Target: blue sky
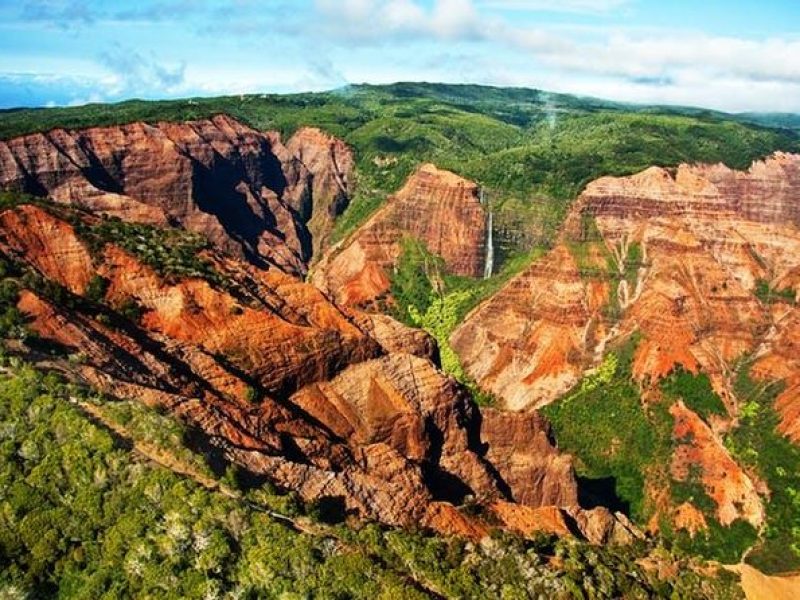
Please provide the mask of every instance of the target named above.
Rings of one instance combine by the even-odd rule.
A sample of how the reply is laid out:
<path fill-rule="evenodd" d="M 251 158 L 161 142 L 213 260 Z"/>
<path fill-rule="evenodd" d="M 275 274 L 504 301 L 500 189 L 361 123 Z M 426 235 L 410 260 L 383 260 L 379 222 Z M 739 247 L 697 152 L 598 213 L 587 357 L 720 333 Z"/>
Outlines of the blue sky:
<path fill-rule="evenodd" d="M 133 98 L 165 98 L 204 95 L 321 90 L 358 82 L 440 81 L 533 87 L 638 102 L 698 105 L 732 111 L 756 110 L 800 112 L 800 0 L 725 1 L 721 0 L 149 0 L 130 1 L 64 0 L 0 0 L 0 107 L 62 105 Z"/>

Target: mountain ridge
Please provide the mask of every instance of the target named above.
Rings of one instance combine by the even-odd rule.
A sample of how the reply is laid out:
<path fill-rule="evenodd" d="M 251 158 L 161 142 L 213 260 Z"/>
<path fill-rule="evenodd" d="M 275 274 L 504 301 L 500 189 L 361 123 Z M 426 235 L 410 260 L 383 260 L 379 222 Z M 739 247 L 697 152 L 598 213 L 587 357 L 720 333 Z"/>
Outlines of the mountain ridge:
<path fill-rule="evenodd" d="M 426 98 L 401 99 L 341 140 L 320 129 L 301 129 L 284 145 L 277 133 L 262 133 L 227 116 L 181 123 L 140 124 L 21 137 L 0 144 L 0 182 L 7 188 L 0 211 L 3 306 L 2 331 L 7 351 L 120 398 L 137 399 L 187 421 L 216 455 L 313 503 L 396 527 L 418 525 L 477 541 L 498 528 L 533 538 L 541 532 L 569 535 L 597 544 L 664 541 L 677 551 L 733 563 L 743 558 L 772 574 L 795 566 L 798 556 L 781 551 L 796 541 L 790 528 L 797 463 L 797 383 L 793 378 L 799 282 L 790 250 L 797 244 L 800 155 L 782 151 L 796 142 L 788 133 L 692 118 L 605 112 L 566 113 L 551 125 L 544 112 L 529 112 L 536 122 L 530 132 L 489 115 L 493 108 L 472 116 Z M 224 215 L 237 202 L 271 209 L 262 216 L 270 235 L 261 259 L 222 239 L 207 215 Z M 502 260 L 495 276 L 482 280 L 487 239 L 495 237 Z M 627 173 L 675 140 L 683 141 L 661 165 Z M 735 162 L 770 151 L 744 173 L 704 156 Z M 356 246 L 364 263 L 347 259 Z M 468 172 L 487 174 L 479 184 Z M 598 169 L 606 175 L 584 183 Z"/>

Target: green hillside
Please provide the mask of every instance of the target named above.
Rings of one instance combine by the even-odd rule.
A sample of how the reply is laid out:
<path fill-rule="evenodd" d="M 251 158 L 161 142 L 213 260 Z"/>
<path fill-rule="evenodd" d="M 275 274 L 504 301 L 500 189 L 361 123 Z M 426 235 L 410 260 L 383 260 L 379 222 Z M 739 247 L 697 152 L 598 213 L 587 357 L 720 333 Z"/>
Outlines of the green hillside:
<path fill-rule="evenodd" d="M 347 525 L 320 521 L 323 512 L 265 486 L 252 487 L 231 467 L 218 479 L 200 456 L 185 450 L 186 430 L 176 422 L 135 402 L 113 401 L 0 357 L 0 505 L 0 598 L 367 598 L 607 598 L 612 597 L 741 598 L 734 575 L 709 569 L 699 561 L 682 559 L 647 542 L 626 547 L 594 547 L 568 539 L 528 541 L 502 534 L 480 545 L 364 523 Z M 673 563 L 678 576 L 665 578 L 638 563 L 648 555 Z"/>

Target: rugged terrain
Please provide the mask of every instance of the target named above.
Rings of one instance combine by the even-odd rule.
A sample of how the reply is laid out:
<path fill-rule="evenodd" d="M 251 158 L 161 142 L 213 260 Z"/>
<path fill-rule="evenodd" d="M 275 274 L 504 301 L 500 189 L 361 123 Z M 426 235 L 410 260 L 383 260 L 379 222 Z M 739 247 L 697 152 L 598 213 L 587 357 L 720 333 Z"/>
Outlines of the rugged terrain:
<path fill-rule="evenodd" d="M 800 158 L 796 155 L 779 154 L 753 164 L 748 172 L 737 172 L 723 166 L 680 166 L 674 171 L 656 167 L 628 178 L 603 178 L 591 183 L 577 201 L 567 221 L 564 234 L 553 251 L 529 267 L 471 315 L 453 335 L 453 343 L 471 376 L 506 400 L 508 408 L 516 409 L 548 403 L 574 386 L 588 365 L 596 364 L 610 340 L 639 330 L 643 338 L 634 358 L 636 378 L 660 379 L 678 364 L 713 375 L 717 392 L 728 396 L 723 377 L 725 366 L 745 353 L 752 353 L 772 326 L 776 337 L 789 322 L 779 308 L 775 316 L 757 296 L 759 283 L 774 291 L 794 290 L 798 238 L 797 198 L 800 193 Z M 791 302 L 781 304 L 784 310 L 791 309 Z"/>
<path fill-rule="evenodd" d="M 71 131 L 59 129 L 0 142 L 0 187 L 34 194 L 132 222 L 176 226 L 202 234 L 223 251 L 261 266 L 274 263 L 289 273 L 304 273 L 313 251 L 328 238 L 335 217 L 346 208 L 353 165 L 352 151 L 343 143 L 315 129 L 300 129 L 284 146 L 277 132 L 258 132 L 222 114 L 206 120 L 174 124 L 133 123 L 125 126 Z"/>
<path fill-rule="evenodd" d="M 692 531 L 709 516 L 726 528 L 739 519 L 761 531 L 777 498 L 758 465 L 761 448 L 739 448 L 736 441 L 741 421 L 754 418 L 748 411 L 777 411 L 777 431 L 796 441 L 797 413 L 794 358 L 799 233 L 796 200 L 800 191 L 800 155 L 777 153 L 741 172 L 719 165 L 682 165 L 675 169 L 652 168 L 628 178 L 602 178 L 588 185 L 576 202 L 556 246 L 472 312 L 452 334 L 451 344 L 462 360 L 465 371 L 510 410 L 531 410 L 559 401 L 555 413 L 569 429 L 570 403 L 581 402 L 587 387 L 607 384 L 617 363 L 609 363 L 607 352 L 635 336 L 637 342 L 630 356 L 630 375 L 645 405 L 668 406 L 673 428 L 662 444 L 671 456 L 668 475 L 653 462 L 644 470 L 644 503 L 653 528 L 671 510 L 673 526 Z M 784 389 L 773 406 L 762 406 L 736 386 L 750 376 L 762 382 L 784 381 Z M 695 484 L 701 497 L 665 492 L 666 480 Z M 625 456 L 626 444 L 617 437 L 618 452 Z M 658 434 L 653 433 L 653 453 L 659 448 Z M 588 370 L 592 384 L 580 383 Z"/>
<path fill-rule="evenodd" d="M 118 398 L 133 398 L 177 415 L 207 437 L 204 444 L 219 448 L 225 458 L 308 500 L 337 499 L 348 512 L 396 526 L 429 521 L 433 527 L 449 528 L 458 516 L 455 508 L 469 496 L 484 504 L 517 501 L 533 507 L 557 506 L 580 514 L 571 462 L 553 447 L 545 420 L 524 416 L 479 415 L 466 390 L 435 368 L 435 342 L 386 316 L 362 314 L 335 306 L 315 288 L 274 267 L 266 269 L 222 256 L 209 247 L 197 257 L 207 269 L 205 278 L 166 276 L 98 232 L 116 222 L 85 211 L 22 201 L 0 213 L 0 250 L 9 269 L 20 274 L 17 307 L 39 343 L 55 344 L 55 356 L 41 356 L 21 342 L 22 354 L 54 365 L 84 383 Z M 601 530 L 585 532 L 598 542 L 610 535 L 628 535 L 609 512 L 593 511 L 584 517 Z M 513 505 L 507 504 L 501 514 L 513 515 Z"/>
<path fill-rule="evenodd" d="M 106 426 L 113 407 L 138 402 L 186 425 L 185 443 L 222 474 L 233 469 L 257 488 L 265 482 L 312 508 L 395 527 L 421 528 L 479 543 L 511 532 L 534 544 L 550 534 L 596 544 L 664 544 L 679 554 L 750 564 L 773 574 L 800 568 L 800 539 L 792 527 L 800 485 L 800 381 L 797 375 L 800 155 L 774 149 L 795 144 L 791 133 L 680 115 L 635 114 L 602 105 L 560 105 L 566 124 L 536 124 L 539 98 L 523 98 L 513 115 L 502 112 L 503 98 L 452 104 L 435 94 L 410 108 L 397 91 L 389 116 L 342 117 L 330 130 L 344 133 L 347 142 L 314 127 L 294 127 L 297 115 L 282 104 L 274 110 L 275 128 L 264 132 L 230 116 L 139 121 L 77 129 L 26 130 L 0 143 L 1 330 L 6 354 L 111 398 L 98 407 L 73 397 L 83 415 Z M 656 167 L 602 133 L 611 121 L 619 128 L 654 127 L 658 148 L 689 129 L 697 139 L 681 147 L 698 162 L 681 164 L 670 154 Z M 310 104 L 305 124 L 319 125 L 333 99 Z M 659 573 L 677 564 L 655 552 L 640 560 Z M 580 130 L 593 135 L 578 152 L 571 136 Z M 740 162 L 764 156 L 741 170 L 714 161 Z M 131 424 L 111 424 L 111 432 L 124 438 Z M 491 278 L 483 279 L 490 253 L 497 257 Z M 350 108 L 375 97 L 361 90 Z M 552 568 L 564 569 L 564 557 L 552 555 Z M 614 148 L 599 159 L 592 148 Z"/>
<path fill-rule="evenodd" d="M 387 199 L 385 205 L 347 239 L 331 248 L 322 258 L 313 275 L 312 282 L 338 303 L 364 309 L 386 310 L 390 302 L 391 274 L 397 265 L 403 250 L 403 242 L 409 239 L 422 242 L 429 251 L 443 259 L 447 273 L 476 278 L 482 276 L 485 267 L 487 230 L 487 213 L 481 204 L 477 185 L 450 172 L 438 169 L 433 164 L 425 164 L 411 175 L 401 190 Z"/>

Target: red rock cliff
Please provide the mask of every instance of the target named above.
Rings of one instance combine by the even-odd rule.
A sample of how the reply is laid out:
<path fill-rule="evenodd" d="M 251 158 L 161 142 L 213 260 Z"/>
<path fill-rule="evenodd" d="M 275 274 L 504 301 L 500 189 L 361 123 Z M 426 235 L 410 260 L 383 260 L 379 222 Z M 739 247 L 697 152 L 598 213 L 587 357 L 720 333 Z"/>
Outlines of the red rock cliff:
<path fill-rule="evenodd" d="M 411 237 L 424 242 L 429 251 L 442 257 L 449 272 L 456 274 L 477 277 L 483 273 L 485 256 L 486 218 L 484 210 L 480 203 L 477 185 L 450 172 L 437 169 L 434 165 L 426 164 L 410 177 L 402 189 L 388 199 L 386 203 L 373 217 L 346 240 L 328 251 L 314 271 L 312 281 L 339 303 L 364 308 L 373 308 L 376 300 L 385 297 L 389 293 L 391 271 L 400 257 L 403 238 Z"/>
<path fill-rule="evenodd" d="M 638 378 L 658 379 L 677 365 L 709 373 L 724 400 L 731 396 L 723 377 L 732 361 L 759 348 L 775 352 L 779 335 L 765 336 L 772 326 L 780 332 L 792 322 L 777 315 L 754 294 L 759 280 L 776 289 L 796 288 L 800 263 L 800 234 L 797 208 L 800 195 L 800 156 L 779 153 L 741 173 L 720 165 L 680 167 L 673 172 L 655 167 L 628 178 L 603 178 L 588 185 L 569 215 L 561 241 L 554 250 L 507 284 L 500 292 L 475 310 L 451 338 L 469 373 L 513 408 L 540 405 L 553 400 L 577 382 L 585 369 L 597 363 L 608 341 L 639 331 L 642 335 L 633 366 Z M 586 243 L 587 227 L 597 240 Z"/>
<path fill-rule="evenodd" d="M 88 228 L 98 219 L 89 213 L 24 205 L 0 212 L 0 256 L 68 290 L 70 301 L 52 299 L 46 289 L 35 286 L 22 290 L 18 305 L 38 335 L 64 349 L 61 357 L 27 351 L 28 360 L 41 360 L 111 395 L 166 408 L 203 432 L 209 444 L 234 461 L 309 500 L 335 496 L 353 513 L 390 524 L 417 524 L 431 514 L 456 514 L 451 505 L 472 496 L 482 502 L 514 499 L 534 505 L 574 502 L 575 482 L 570 463 L 549 443 L 544 422 L 509 415 L 483 423 L 466 390 L 440 372 L 429 359 L 434 345 L 423 335 L 385 317 L 340 310 L 312 286 L 273 268 L 267 270 L 208 251 L 206 258 L 225 282 L 224 286 L 196 278 L 167 280 L 112 242 L 92 250 L 70 222 L 81 221 Z M 84 297 L 89 281 L 99 274 L 108 282 L 100 303 Z M 123 318 L 115 309 L 133 301 L 141 314 Z M 514 445 L 528 434 L 537 441 L 533 447 L 514 451 Z"/>
<path fill-rule="evenodd" d="M 50 198 L 133 221 L 162 225 L 170 223 L 204 234 L 223 251 L 258 264 L 274 263 L 290 273 L 304 273 L 314 246 L 319 248 L 326 238 L 333 217 L 346 207 L 349 175 L 353 165 L 352 153 L 344 144 L 316 130 L 302 130 L 284 147 L 277 133 L 261 133 L 222 114 L 209 120 L 151 125 L 142 123 L 74 131 L 59 129 L 0 142 L 0 186 Z"/>

